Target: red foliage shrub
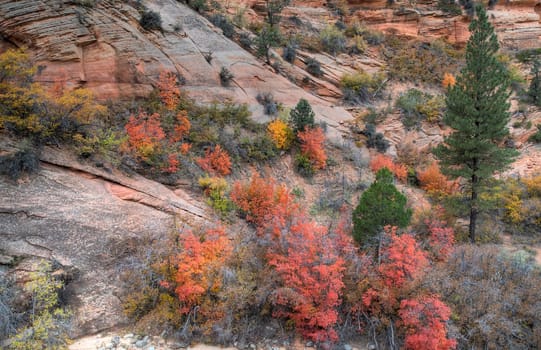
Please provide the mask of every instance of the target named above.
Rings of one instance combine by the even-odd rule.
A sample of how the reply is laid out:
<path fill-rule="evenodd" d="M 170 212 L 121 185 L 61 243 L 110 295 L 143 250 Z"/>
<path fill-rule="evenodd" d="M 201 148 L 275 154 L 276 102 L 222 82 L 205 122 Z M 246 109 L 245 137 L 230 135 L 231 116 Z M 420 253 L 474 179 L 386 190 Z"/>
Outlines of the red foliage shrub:
<path fill-rule="evenodd" d="M 412 350 L 446 350 L 455 349 L 457 342 L 453 339 L 448 339 L 446 332 L 446 323 L 449 319 L 451 312 L 450 308 L 446 305 L 436 296 L 422 296 L 412 299 L 402 300 L 400 304 L 399 317 L 400 315 L 402 325 L 406 330 L 405 349 Z"/>
<path fill-rule="evenodd" d="M 455 241 L 455 237 L 453 228 L 447 227 L 445 222 L 435 219 L 430 220 L 426 220 L 425 223 L 428 227 L 429 231 L 428 243 L 435 259 L 439 261 L 445 261 L 449 257 L 452 252 Z"/>
<path fill-rule="evenodd" d="M 395 176 L 399 180 L 404 183 L 407 179 L 407 175 L 408 171 L 405 165 L 395 163 L 391 158 L 380 153 L 378 153 L 371 159 L 370 163 L 370 167 L 373 172 L 376 173 L 381 169 L 385 167 L 391 171 Z"/>
<path fill-rule="evenodd" d="M 388 226 L 384 229 L 389 238 L 388 242 L 383 245 L 380 253 L 381 263 L 378 270 L 386 286 L 395 288 L 399 288 L 408 280 L 413 280 L 428 264 L 427 253 L 421 249 L 419 245 L 413 236 L 409 234 L 404 234 L 398 235 L 396 232 L 397 228 Z"/>
<path fill-rule="evenodd" d="M 338 337 L 333 327 L 338 323 L 339 317 L 337 308 L 341 303 L 342 290 L 344 285 L 342 281 L 345 261 L 341 258 L 334 241 L 327 232 L 326 228 L 312 221 L 300 219 L 291 225 L 284 236 L 275 242 L 277 246 L 272 247 L 268 255 L 269 264 L 275 267 L 284 285 L 274 292 L 274 303 L 277 308 L 273 315 L 279 317 L 286 317 L 293 321 L 296 327 L 304 337 L 317 341 L 336 341 Z"/>
<path fill-rule="evenodd" d="M 306 156 L 311 162 L 315 169 L 324 169 L 326 165 L 327 156 L 325 152 L 324 145 L 325 137 L 323 132 L 321 128 L 316 127 L 314 128 L 305 128 L 304 131 L 299 131 L 297 136 L 301 143 L 300 145 L 302 154 Z"/>
<path fill-rule="evenodd" d="M 209 147 L 206 151 L 205 157 L 196 159 L 197 164 L 204 170 L 214 175 L 217 174 L 224 176 L 231 173 L 231 160 L 227 152 L 222 149 L 220 145 L 216 145 L 212 151 Z"/>
<path fill-rule="evenodd" d="M 170 173 L 174 173 L 178 171 L 178 167 L 180 163 L 177 157 L 177 155 L 173 154 L 169 154 L 168 156 L 167 165 L 164 170 L 166 172 Z"/>
<path fill-rule="evenodd" d="M 423 270 L 428 264 L 427 253 L 421 249 L 419 245 L 413 237 L 409 234 L 397 235 L 397 227 L 392 227 L 386 226 L 379 254 L 380 265 L 372 270 L 369 276 L 369 286 L 361 297 L 361 305 L 355 305 L 356 309 L 367 310 L 374 315 L 386 317 L 392 317 L 396 311 L 400 301 L 400 296 L 408 286 L 407 282 L 413 281 Z"/>

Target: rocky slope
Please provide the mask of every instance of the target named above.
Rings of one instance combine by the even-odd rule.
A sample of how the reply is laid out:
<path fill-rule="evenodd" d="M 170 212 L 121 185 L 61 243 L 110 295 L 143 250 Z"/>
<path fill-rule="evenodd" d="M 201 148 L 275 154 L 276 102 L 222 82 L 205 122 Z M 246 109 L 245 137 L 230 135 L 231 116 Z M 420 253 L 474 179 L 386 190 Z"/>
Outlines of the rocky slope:
<path fill-rule="evenodd" d="M 235 43 L 226 38 L 206 20 L 188 7 L 174 0 L 142 1 L 144 6 L 161 14 L 164 31 L 146 31 L 138 23 L 141 14 L 129 3 L 107 0 L 100 1 L 92 8 L 78 6 L 67 0 L 45 1 L 16 1 L 0 0 L 0 48 L 12 45 L 28 47 L 43 68 L 38 78 L 41 82 L 51 84 L 62 82 L 69 86 L 81 86 L 92 90 L 99 98 L 110 99 L 148 95 L 162 70 L 180 73 L 187 80 L 184 89 L 196 100 L 202 102 L 233 100 L 242 103 L 248 103 L 255 119 L 264 119 L 262 107 L 256 102 L 257 93 L 272 91 L 276 100 L 287 106 L 296 104 L 301 97 L 309 100 L 320 119 L 326 121 L 329 125 L 338 127 L 338 122 L 350 118 L 349 112 L 334 105 L 335 99 L 330 98 L 328 102 L 312 95 L 299 88 L 285 78 L 276 74 Z M 234 78 L 231 87 L 223 87 L 220 83 L 219 73 L 222 66 L 233 72 Z M 212 59 L 209 63 L 204 55 L 212 53 Z"/>
<path fill-rule="evenodd" d="M 88 87 L 101 99 L 129 98 L 149 95 L 162 70 L 178 72 L 187 80 L 184 88 L 194 100 L 203 102 L 232 100 L 249 105 L 255 119 L 265 121 L 261 106 L 255 101 L 258 93 L 271 91 L 278 102 L 290 107 L 301 98 L 308 99 L 321 120 L 327 121 L 332 130 L 345 130 L 341 124 L 352 116 L 337 103 L 342 94 L 336 86 L 342 73 L 358 68 L 376 71 L 383 64 L 368 56 L 352 60 L 316 53 L 326 74 L 322 79 L 311 78 L 310 87 L 301 88 L 279 75 L 227 38 L 206 20 L 184 5 L 174 0 L 141 1 L 146 7 L 161 14 L 164 31 L 145 31 L 138 23 L 140 14 L 130 1 L 100 0 L 94 8 L 78 6 L 71 0 L 22 0 L 16 1 L 0 0 L 0 50 L 14 46 L 26 46 L 42 68 L 38 80 L 46 84 L 65 83 L 68 87 Z M 42 169 L 38 175 L 19 184 L 0 179 L 0 264 L 9 265 L 18 260 L 16 273 L 23 275 L 37 257 L 57 261 L 58 271 L 68 278 L 67 294 L 75 310 L 75 336 L 107 329 L 125 322 L 118 296 L 118 267 L 126 257 L 150 241 L 164 239 L 175 224 L 174 216 L 187 225 L 204 225 L 212 215 L 180 188 L 174 190 L 135 175 L 129 176 L 118 171 L 84 165 L 64 153 L 51 148 L 42 153 Z M 429 9 L 426 2 L 407 10 L 401 10 L 399 1 L 394 8 L 386 8 L 384 2 L 351 0 L 352 16 L 376 29 L 425 38 L 443 37 L 462 44 L 468 37 L 466 16 L 450 17 Z M 498 5 L 491 13 L 501 41 L 508 50 L 539 46 L 541 33 L 539 6 L 530 0 Z M 425 128 L 416 133 L 407 133 L 395 114 L 379 127 L 395 145 L 416 142 L 418 147 L 427 149 L 441 139 L 441 128 Z M 289 16 L 296 16 L 320 28 L 332 17 L 322 1 L 298 1 L 284 12 Z M 527 145 L 511 174 L 528 175 L 541 169 L 539 146 Z M 309 53 L 299 52 L 299 66 L 287 66 L 288 73 L 299 82 L 307 75 L 301 67 Z M 221 86 L 219 75 L 220 67 L 227 67 L 235 76 L 230 87 Z M 261 2 L 239 0 L 237 4 L 254 8 L 248 15 L 257 20 Z M 522 144 L 533 131 L 514 130 L 515 138 Z M 8 142 L 0 145 L 0 153 L 13 149 Z M 205 57 L 211 52 L 213 57 L 209 63 Z M 533 121 L 541 120 L 540 114 L 535 114 Z"/>
<path fill-rule="evenodd" d="M 136 175 L 128 177 L 120 172 L 86 166 L 53 148 L 43 151 L 42 166 L 39 174 L 23 183 L 16 184 L 5 180 L 0 181 L 0 254 L 8 264 L 17 261 L 16 274 L 23 276 L 37 259 L 42 258 L 55 262 L 57 273 L 61 273 L 68 282 L 66 294 L 75 314 L 74 335 L 93 333 L 125 322 L 118 295 L 119 267 L 123 260 L 150 242 L 164 240 L 174 227 L 174 218 L 186 225 L 192 226 L 204 224 L 208 219 L 207 213 L 181 189 L 173 191 L 159 184 Z M 9 145 L 2 144 L 0 150 L 10 150 Z"/>

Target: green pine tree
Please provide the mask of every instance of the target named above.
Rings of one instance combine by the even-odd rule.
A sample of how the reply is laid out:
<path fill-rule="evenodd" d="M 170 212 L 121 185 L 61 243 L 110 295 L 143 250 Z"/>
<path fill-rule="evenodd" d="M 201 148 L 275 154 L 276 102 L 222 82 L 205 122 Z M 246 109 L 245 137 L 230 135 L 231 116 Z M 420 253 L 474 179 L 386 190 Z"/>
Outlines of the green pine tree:
<path fill-rule="evenodd" d="M 541 106 L 541 62 L 537 57 L 533 62 L 532 71 L 531 69 L 532 79 L 529 88 L 528 94 L 530 97 L 532 102 L 537 106 Z"/>
<path fill-rule="evenodd" d="M 257 52 L 258 56 L 265 56 L 266 62 L 268 64 L 270 64 L 270 49 L 279 45 L 282 39 L 279 28 L 268 25 L 265 25 L 261 30 L 257 38 L 256 37 Z"/>
<path fill-rule="evenodd" d="M 314 119 L 315 115 L 308 101 L 302 98 L 301 98 L 295 107 L 290 112 L 290 118 L 295 133 L 299 132 L 304 130 L 306 126 L 310 127 L 314 126 Z"/>
<path fill-rule="evenodd" d="M 368 242 L 380 232 L 387 225 L 397 226 L 402 228 L 407 226 L 411 220 L 412 210 L 406 207 L 407 199 L 404 195 L 397 190 L 393 183 L 393 175 L 387 168 L 383 168 L 377 172 L 375 181 L 362 195 L 357 206 L 353 212 L 353 235 L 356 241 L 363 244 Z"/>
<path fill-rule="evenodd" d="M 280 14 L 285 7 L 289 6 L 291 0 L 265 0 L 266 12 L 266 19 L 268 24 L 272 27 L 274 27 L 280 22 L 281 18 Z"/>
<path fill-rule="evenodd" d="M 470 216 L 469 235 L 472 242 L 476 240 L 476 222 L 480 206 L 479 193 L 484 180 L 491 178 L 495 172 L 504 169 L 514 158 L 517 151 L 500 146 L 508 134 L 507 123 L 509 119 L 509 75 L 504 65 L 496 57 L 499 47 L 493 26 L 489 23 L 486 11 L 481 5 L 476 8 L 477 17 L 473 19 L 469 27 L 471 34 L 466 50 L 466 65 L 462 70 L 455 85 L 448 90 L 446 98 L 447 112 L 442 120 L 455 131 L 444 139 L 444 143 L 440 145 L 433 152 L 440 160 L 444 172 L 454 178 L 461 177 L 467 182 Z"/>

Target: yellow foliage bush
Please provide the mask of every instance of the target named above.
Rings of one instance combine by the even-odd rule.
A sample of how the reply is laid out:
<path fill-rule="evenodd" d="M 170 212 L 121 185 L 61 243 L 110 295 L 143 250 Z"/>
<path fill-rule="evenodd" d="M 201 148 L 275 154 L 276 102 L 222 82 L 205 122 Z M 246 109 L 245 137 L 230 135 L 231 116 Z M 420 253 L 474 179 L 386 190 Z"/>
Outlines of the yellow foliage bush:
<path fill-rule="evenodd" d="M 541 197 L 541 175 L 528 179 L 524 179 L 523 182 L 526 185 L 528 194 L 531 197 Z"/>
<path fill-rule="evenodd" d="M 522 213 L 522 205 L 523 203 L 520 197 L 520 192 L 511 191 L 504 199 L 505 203 L 505 210 L 506 208 L 505 216 L 507 220 L 514 224 L 518 224 L 524 219 Z"/>
<path fill-rule="evenodd" d="M 224 216 L 233 210 L 233 202 L 228 198 L 227 194 L 229 190 L 229 186 L 227 182 L 224 178 L 218 177 L 213 177 L 205 176 L 200 178 L 199 178 L 198 182 L 204 193 L 208 198 L 207 202 L 210 206 L 216 210 L 223 216 Z"/>
<path fill-rule="evenodd" d="M 276 119 L 268 124 L 267 131 L 274 144 L 278 149 L 285 150 L 289 149 L 291 145 L 293 138 L 293 132 L 285 122 L 279 119 Z"/>
<path fill-rule="evenodd" d="M 106 107 L 95 102 L 91 92 L 85 89 L 79 89 L 67 91 L 62 90 L 46 92 L 40 84 L 32 81 L 36 70 L 29 57 L 23 50 L 9 50 L 0 55 L 0 107 L 0 128 L 4 128 L 23 136 L 30 136 L 46 142 L 56 142 L 60 140 L 71 141 L 80 128 L 93 122 L 96 117 L 106 112 Z"/>

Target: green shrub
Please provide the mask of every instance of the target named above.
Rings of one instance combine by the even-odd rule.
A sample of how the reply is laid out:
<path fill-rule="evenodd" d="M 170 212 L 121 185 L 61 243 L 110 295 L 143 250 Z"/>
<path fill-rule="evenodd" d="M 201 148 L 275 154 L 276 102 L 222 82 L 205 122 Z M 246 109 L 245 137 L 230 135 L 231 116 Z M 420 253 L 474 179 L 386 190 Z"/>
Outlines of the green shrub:
<path fill-rule="evenodd" d="M 152 11 L 146 11 L 142 13 L 139 23 L 146 30 L 162 30 L 162 23 L 161 16 L 159 13 Z"/>
<path fill-rule="evenodd" d="M 409 89 L 406 93 L 402 94 L 397 100 L 396 107 L 400 109 L 402 116 L 402 122 L 406 128 L 410 129 L 419 127 L 421 122 L 425 120 L 429 122 L 435 122 L 439 120 L 445 106 L 445 102 L 442 96 L 433 96 L 416 89 Z"/>
<path fill-rule="evenodd" d="M 200 13 L 205 12 L 203 11 L 208 11 L 208 4 L 206 0 L 188 0 L 188 6 Z"/>
<path fill-rule="evenodd" d="M 297 45 L 295 44 L 289 44 L 283 49 L 283 53 L 282 56 L 287 62 L 292 63 L 295 61 L 296 57 Z"/>
<path fill-rule="evenodd" d="M 537 129 L 538 129 L 536 133 L 530 136 L 529 141 L 535 143 L 541 143 L 541 124 L 536 125 Z"/>
<path fill-rule="evenodd" d="M 416 42 L 408 43 L 395 37 L 385 49 L 384 55 L 387 59 L 389 72 L 389 76 L 394 79 L 401 81 L 430 83 L 440 85 L 445 73 L 454 73 L 458 68 L 462 52 L 456 50 L 448 44 L 440 40 L 436 40 L 430 43 Z"/>
<path fill-rule="evenodd" d="M 377 151 L 383 153 L 388 149 L 389 145 L 389 141 L 385 139 L 383 134 L 376 131 L 374 124 L 366 124 L 364 129 L 361 134 L 365 135 L 367 139 L 366 144 L 367 148 L 376 148 Z"/>
<path fill-rule="evenodd" d="M 314 119 L 315 115 L 308 101 L 302 98 L 301 98 L 295 107 L 290 112 L 290 120 L 292 124 L 294 133 L 301 131 L 305 131 L 303 130 L 307 127 L 314 127 Z"/>
<path fill-rule="evenodd" d="M 533 48 L 531 49 L 525 49 L 517 52 L 515 56 L 520 62 L 525 63 L 540 57 L 541 55 L 541 48 Z"/>
<path fill-rule="evenodd" d="M 319 77 L 323 76 L 323 71 L 321 70 L 321 66 L 320 62 L 313 58 L 310 57 L 306 59 L 306 71 L 314 76 Z"/>
<path fill-rule="evenodd" d="M 345 30 L 344 34 L 348 37 L 353 38 L 357 36 L 361 36 L 366 43 L 370 45 L 379 45 L 385 41 L 385 36 L 383 32 L 375 30 L 369 28 L 365 25 L 355 21 L 348 26 Z"/>
<path fill-rule="evenodd" d="M 232 201 L 228 198 L 229 187 L 226 180 L 222 178 L 205 176 L 206 177 L 199 178 L 198 182 L 200 186 L 203 190 L 208 199 L 207 203 L 214 209 L 222 216 L 226 216 L 228 214 L 234 209 L 234 205 Z"/>
<path fill-rule="evenodd" d="M 347 103 L 354 104 L 364 103 L 382 95 L 386 81 L 384 73 L 378 73 L 371 75 L 363 71 L 352 74 L 346 74 L 341 77 L 341 85 L 344 96 L 344 99 Z"/>
<path fill-rule="evenodd" d="M 271 64 L 270 57 L 270 49 L 277 46 L 281 43 L 283 39 L 279 29 L 268 25 L 265 25 L 259 32 L 257 37 L 255 41 L 257 48 L 257 52 L 256 52 L 259 57 L 264 56 L 267 64 Z"/>
<path fill-rule="evenodd" d="M 221 67 L 220 73 L 219 74 L 221 83 L 225 86 L 229 86 L 230 83 L 234 76 L 230 71 L 229 69 L 225 67 Z"/>
<path fill-rule="evenodd" d="M 92 135 L 85 138 L 83 137 L 73 137 L 77 145 L 77 151 L 81 157 L 86 158 L 95 155 L 102 157 L 107 161 L 113 163 L 118 163 L 118 148 L 126 141 L 127 137 L 123 137 L 113 130 L 104 128 L 102 129 L 97 129 Z"/>
<path fill-rule="evenodd" d="M 24 148 L 14 153 L 15 154 L 0 155 L 0 174 L 5 175 L 14 180 L 18 180 L 21 176 L 33 174 L 39 170 L 39 150 L 31 147 L 26 147 Z"/>
<path fill-rule="evenodd" d="M 264 113 L 267 115 L 276 115 L 278 112 L 278 105 L 274 99 L 274 97 L 271 92 L 268 92 L 264 93 L 260 93 L 256 96 L 256 100 L 262 105 L 264 109 Z"/>
<path fill-rule="evenodd" d="M 239 43 L 242 47 L 246 49 L 250 49 L 252 44 L 252 40 L 249 33 L 246 33 L 244 32 L 239 35 Z"/>
<path fill-rule="evenodd" d="M 295 157 L 295 168 L 298 173 L 302 176 L 308 178 L 313 177 L 315 173 L 315 170 L 312 164 L 312 163 L 308 157 L 300 153 Z"/>
<path fill-rule="evenodd" d="M 453 16 L 457 16 L 461 15 L 462 11 L 462 10 L 459 4 L 457 4 L 455 0 L 439 0 L 437 6 L 438 9 L 445 13 Z"/>
<path fill-rule="evenodd" d="M 91 8 L 95 7 L 97 0 L 72 0 L 73 3 L 80 6 Z"/>
<path fill-rule="evenodd" d="M 351 54 L 361 54 L 365 52 L 367 47 L 367 44 L 363 37 L 359 35 L 358 35 L 354 37 L 353 38 L 348 48 L 348 53 Z"/>
<path fill-rule="evenodd" d="M 0 343 L 12 335 L 15 334 L 22 320 L 19 314 L 15 309 L 17 289 L 14 278 L 0 271 Z"/>
<path fill-rule="evenodd" d="M 245 28 L 247 26 L 247 22 L 245 17 L 245 13 L 247 9 L 247 7 L 237 7 L 236 10 L 235 14 L 233 17 L 233 23 L 237 26 L 241 28 Z"/>
<path fill-rule="evenodd" d="M 225 36 L 228 38 L 232 38 L 235 33 L 235 29 L 234 26 L 228 18 L 221 14 L 213 14 L 209 19 L 211 23 L 220 28 Z"/>
<path fill-rule="evenodd" d="M 277 149 L 273 141 L 266 135 L 259 135 L 255 136 L 242 138 L 239 146 L 243 152 L 244 157 L 243 158 L 247 161 L 251 161 L 266 162 L 274 158 L 278 155 Z"/>
<path fill-rule="evenodd" d="M 541 62 L 539 59 L 535 59 L 533 62 L 531 71 L 532 79 L 531 79 L 528 91 L 528 96 L 532 103 L 538 106 L 541 106 Z"/>
<path fill-rule="evenodd" d="M 320 39 L 323 49 L 334 56 L 339 53 L 344 52 L 346 48 L 346 39 L 344 33 L 339 29 L 335 26 L 328 25 L 327 27 L 323 29 L 320 33 Z"/>

